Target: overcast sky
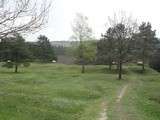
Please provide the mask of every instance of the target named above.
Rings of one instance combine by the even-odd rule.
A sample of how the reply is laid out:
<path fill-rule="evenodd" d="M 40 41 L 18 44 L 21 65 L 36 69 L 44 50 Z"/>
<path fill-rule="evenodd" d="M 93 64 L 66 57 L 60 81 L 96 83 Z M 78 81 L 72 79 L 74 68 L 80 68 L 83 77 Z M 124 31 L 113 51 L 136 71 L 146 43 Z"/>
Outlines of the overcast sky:
<path fill-rule="evenodd" d="M 157 36 L 160 36 L 160 0 L 52 0 L 54 1 L 52 7 L 50 11 L 49 19 L 48 23 L 44 29 L 39 32 L 35 34 L 30 35 L 30 37 L 26 37 L 28 41 L 36 41 L 37 36 L 41 34 L 47 36 L 51 41 L 55 41 L 68 40 L 72 34 L 71 24 L 72 24 L 74 18 L 76 13 L 81 13 L 89 18 L 89 23 L 92 28 L 94 32 L 95 38 L 99 38 L 102 32 L 103 34 L 106 29 L 105 30 L 105 25 L 107 22 L 108 16 L 113 16 L 114 11 L 115 13 L 119 11 L 126 11 L 127 14 L 132 14 L 133 17 L 137 19 L 138 19 L 139 24 L 141 21 L 149 21 L 152 23 L 153 29 L 157 29 Z"/>

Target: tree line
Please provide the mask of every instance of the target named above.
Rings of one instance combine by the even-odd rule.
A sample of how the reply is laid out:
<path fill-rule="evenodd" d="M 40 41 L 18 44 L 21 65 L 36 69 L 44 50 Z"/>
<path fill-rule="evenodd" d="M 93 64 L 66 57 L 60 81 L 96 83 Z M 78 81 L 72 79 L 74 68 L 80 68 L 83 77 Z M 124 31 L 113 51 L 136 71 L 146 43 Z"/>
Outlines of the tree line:
<path fill-rule="evenodd" d="M 52 61 L 57 59 L 55 53 L 54 54 L 54 49 L 51 44 L 49 40 L 46 36 L 42 35 L 39 36 L 37 42 L 26 42 L 25 40 L 20 34 L 16 33 L 9 37 L 4 37 L 6 38 L 1 39 L 0 46 L 0 61 L 5 63 L 2 66 L 4 67 L 11 68 L 15 67 L 15 72 L 18 72 L 18 67 L 21 65 L 25 66 L 23 67 L 27 67 L 30 65 L 29 62 L 34 62 L 34 61 L 43 63 L 52 62 Z"/>
<path fill-rule="evenodd" d="M 90 60 L 95 62 L 95 64 L 102 64 L 109 65 L 109 70 L 113 69 L 112 68 L 112 64 L 117 66 L 118 75 L 118 79 L 122 79 L 123 64 L 126 63 L 130 62 L 137 63 L 142 66 L 142 72 L 146 71 L 145 70 L 145 64 L 149 63 L 149 60 L 153 54 L 158 48 L 159 41 L 157 37 L 156 36 L 156 31 L 152 30 L 152 26 L 151 23 L 147 22 L 143 22 L 139 25 L 130 17 L 122 16 L 118 18 L 114 16 L 114 18 L 109 18 L 109 22 L 110 26 L 106 31 L 105 33 L 101 35 L 101 39 L 97 41 L 96 47 L 92 47 L 96 45 L 87 44 L 86 40 L 92 42 L 94 38 L 92 36 L 92 31 L 87 22 L 88 18 L 87 17 L 82 15 L 83 14 L 77 14 L 77 16 L 74 22 L 73 29 L 74 37 L 79 43 L 77 46 L 78 51 L 77 54 L 77 59 L 82 66 L 82 72 L 83 74 L 85 69 L 85 65 L 87 65 L 87 61 Z M 86 48 L 90 49 L 91 48 L 92 48 L 91 52 L 87 52 Z M 87 58 L 85 57 L 88 56 Z"/>
<path fill-rule="evenodd" d="M 155 30 L 152 30 L 152 27 L 150 23 L 148 22 L 143 22 L 138 28 L 138 32 L 132 34 L 132 36 L 124 36 L 124 34 L 126 34 L 125 26 L 122 24 L 117 24 L 116 26 L 109 28 L 105 34 L 101 36 L 103 37 L 101 39 L 97 44 L 97 60 L 101 65 L 101 63 L 105 63 L 109 65 L 109 69 L 111 70 L 112 69 L 112 65 L 115 64 L 117 65 L 117 69 L 119 73 L 119 79 L 123 78 L 122 77 L 122 72 L 123 64 L 126 63 L 130 62 L 139 63 L 142 67 L 142 72 L 146 71 L 145 70 L 145 64 L 149 62 L 149 59 L 157 48 L 156 46 L 159 42 L 157 36 L 156 38 Z M 117 35 L 118 33 L 118 37 Z"/>
<path fill-rule="evenodd" d="M 79 13 L 74 21 L 72 26 L 73 30 L 73 34 L 72 39 L 79 41 L 78 44 L 74 45 L 74 54 L 76 58 L 77 63 L 82 66 L 82 73 L 86 72 L 85 71 L 85 65 L 92 63 L 93 64 L 105 64 L 109 65 L 109 69 L 111 70 L 114 63 L 117 67 L 119 78 L 120 79 L 122 78 L 123 64 L 128 62 L 132 62 L 139 61 L 142 67 L 142 71 L 145 71 L 145 64 L 149 62 L 149 58 L 153 58 L 150 61 L 150 66 L 153 68 L 159 69 L 158 66 L 160 66 L 158 61 L 159 55 L 158 53 L 159 51 L 157 46 L 159 42 L 158 38 L 156 38 L 156 31 L 152 29 L 151 23 L 147 22 L 143 22 L 141 25 L 137 25 L 135 20 L 131 19 L 131 17 L 126 17 L 124 14 L 120 17 L 115 16 L 108 19 L 109 23 L 109 27 L 106 31 L 106 33 L 102 34 L 101 39 L 97 42 L 95 42 L 95 39 L 92 33 L 93 33 L 88 23 L 88 18 Z M 38 42 L 32 43 L 26 42 L 22 35 L 22 34 L 34 32 L 40 29 L 44 26 L 48 19 L 48 14 L 51 4 L 52 3 L 46 0 L 42 0 L 38 6 L 35 0 L 12 0 L 10 1 L 4 0 L 0 2 L 2 5 L 0 11 L 0 60 L 6 63 L 2 66 L 10 68 L 14 67 L 17 73 L 19 65 L 29 66 L 29 61 L 35 61 L 46 62 L 57 59 L 56 58 L 53 47 L 51 45 L 47 37 L 42 35 L 38 37 Z"/>

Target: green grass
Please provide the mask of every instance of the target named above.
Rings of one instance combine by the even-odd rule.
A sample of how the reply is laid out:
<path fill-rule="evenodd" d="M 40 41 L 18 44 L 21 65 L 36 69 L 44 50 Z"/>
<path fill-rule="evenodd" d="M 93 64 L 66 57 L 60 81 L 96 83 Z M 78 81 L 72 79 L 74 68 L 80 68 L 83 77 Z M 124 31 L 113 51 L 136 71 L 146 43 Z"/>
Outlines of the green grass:
<path fill-rule="evenodd" d="M 96 120 L 99 114 L 101 101 L 104 99 L 110 100 L 111 101 L 116 95 L 117 90 L 122 86 L 125 81 L 121 82 L 116 80 L 116 76 L 113 74 L 105 74 L 105 66 L 88 66 L 87 73 L 83 74 L 80 73 L 80 66 L 73 65 L 71 66 L 67 65 L 39 64 L 33 64 L 28 68 L 20 68 L 20 72 L 18 74 L 12 73 L 12 69 L 1 68 L 0 71 L 0 120 Z"/>
<path fill-rule="evenodd" d="M 112 103 L 110 109 L 111 107 L 110 115 L 110 120 L 121 120 L 119 119 L 126 120 L 160 120 L 160 74 L 157 72 L 148 68 L 147 69 L 144 73 L 141 73 L 140 68 L 135 66 L 129 66 L 128 70 L 129 72 L 129 74 L 127 76 L 129 80 L 129 87 L 125 95 L 120 103 L 120 105 L 116 105 L 115 103 Z M 120 111 L 117 111 L 117 106 L 120 107 Z"/>
<path fill-rule="evenodd" d="M 98 120 L 99 114 L 101 110 L 101 105 L 102 101 L 107 101 L 107 113 L 109 117 L 109 120 L 120 120 L 121 117 L 127 120 L 160 120 L 160 74 L 148 68 L 145 73 L 142 74 L 138 71 L 140 68 L 133 65 L 131 66 L 125 66 L 123 80 L 119 81 L 117 78 L 116 71 L 111 72 L 107 71 L 105 66 L 87 66 L 86 73 L 81 75 L 81 67 L 76 65 L 45 64 L 37 64 L 33 63 L 29 68 L 19 68 L 20 72 L 16 74 L 13 73 L 13 69 L 0 68 L 0 120 Z M 117 106 L 115 102 L 117 95 L 120 90 L 125 84 L 130 84 L 130 86 L 122 100 L 120 104 L 121 111 L 117 111 Z"/>

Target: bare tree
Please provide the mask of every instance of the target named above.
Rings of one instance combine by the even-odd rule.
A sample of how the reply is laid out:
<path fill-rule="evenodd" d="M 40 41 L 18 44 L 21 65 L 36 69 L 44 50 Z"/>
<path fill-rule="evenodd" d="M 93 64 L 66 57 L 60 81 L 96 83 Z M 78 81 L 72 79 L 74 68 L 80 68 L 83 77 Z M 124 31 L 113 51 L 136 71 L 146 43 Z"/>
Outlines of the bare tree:
<path fill-rule="evenodd" d="M 121 79 L 122 79 L 122 66 L 125 61 L 126 63 L 126 59 L 128 55 L 129 51 L 129 47 L 131 42 L 130 42 L 132 39 L 133 34 L 136 32 L 137 28 L 136 21 L 132 19 L 132 17 L 131 16 L 127 17 L 125 12 L 122 12 L 118 14 L 119 15 L 116 14 L 115 13 L 113 18 L 109 17 L 109 23 L 111 27 L 113 27 L 114 31 L 113 29 L 114 33 L 113 38 L 114 38 L 116 43 L 115 42 L 116 46 L 115 45 L 116 53 L 117 56 L 116 57 L 118 65 L 118 75 L 119 73 L 118 78 Z"/>
<path fill-rule="evenodd" d="M 0 5 L 1 3 L 0 14 L 0 38 L 6 37 L 8 35 L 14 33 L 24 33 L 33 32 L 38 30 L 46 23 L 48 19 L 48 15 L 49 9 L 51 5 L 51 1 L 43 0 L 5 0 L 1 0 Z"/>

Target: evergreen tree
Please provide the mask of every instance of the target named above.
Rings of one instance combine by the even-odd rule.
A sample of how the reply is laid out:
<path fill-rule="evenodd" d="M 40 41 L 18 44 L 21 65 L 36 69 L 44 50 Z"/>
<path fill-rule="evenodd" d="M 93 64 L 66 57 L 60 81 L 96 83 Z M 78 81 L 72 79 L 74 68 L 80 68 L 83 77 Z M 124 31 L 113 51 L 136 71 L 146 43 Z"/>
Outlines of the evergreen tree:
<path fill-rule="evenodd" d="M 160 49 L 159 49 L 155 51 L 153 55 L 149 58 L 149 66 L 154 69 L 160 72 Z"/>
<path fill-rule="evenodd" d="M 5 65 L 4 63 L 3 67 L 12 68 L 14 67 L 15 69 L 16 74 L 18 71 L 18 65 L 19 67 L 22 63 L 25 67 L 28 67 L 29 65 L 28 60 L 29 62 L 30 57 L 30 53 L 25 43 L 25 39 L 19 34 L 15 34 L 11 37 L 5 38 L 1 41 L 1 46 L 3 46 L 1 54 L 2 58 L 2 61 L 5 61 Z"/>
<path fill-rule="evenodd" d="M 109 66 L 109 70 L 111 70 L 113 61 L 114 61 L 115 55 L 115 42 L 113 36 L 114 36 L 113 29 L 114 28 L 109 28 L 104 35 L 103 34 L 101 39 L 97 44 L 97 61 L 99 61 L 99 63 L 108 64 Z"/>
<path fill-rule="evenodd" d="M 149 22 L 147 23 L 143 22 L 139 27 L 139 33 L 135 35 L 136 37 L 136 46 L 137 58 L 141 60 L 142 62 L 142 71 L 146 70 L 145 69 L 145 64 L 148 60 L 150 56 L 151 56 L 154 51 L 156 47 L 157 42 L 158 44 L 158 39 L 156 37 L 155 30 L 152 30 L 152 27 L 150 23 Z"/>
<path fill-rule="evenodd" d="M 52 47 L 50 42 L 48 38 L 46 36 L 42 35 L 41 34 L 38 38 L 38 40 L 37 44 L 39 48 L 39 50 L 37 54 L 38 57 L 41 62 L 51 62 L 52 60 L 56 60 L 56 58 L 53 47 Z"/>

